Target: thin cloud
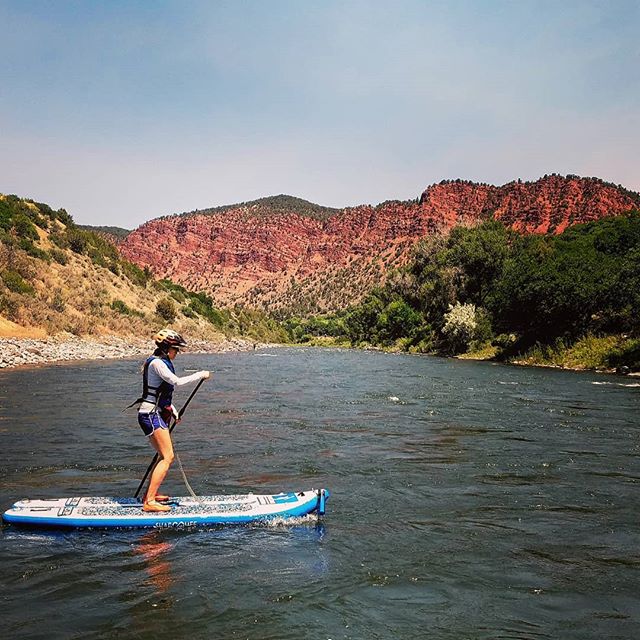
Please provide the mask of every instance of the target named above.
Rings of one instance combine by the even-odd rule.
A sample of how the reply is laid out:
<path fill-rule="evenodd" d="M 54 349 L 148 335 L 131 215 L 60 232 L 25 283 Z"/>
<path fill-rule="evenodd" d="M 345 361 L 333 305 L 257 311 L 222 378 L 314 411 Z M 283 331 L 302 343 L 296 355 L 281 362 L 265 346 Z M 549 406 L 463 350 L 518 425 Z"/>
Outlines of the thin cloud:
<path fill-rule="evenodd" d="M 461 177 L 500 184 L 516 178 L 533 179 L 550 172 L 594 175 L 639 190 L 640 98 L 640 4 L 633 2 L 428 2 L 242 3 L 178 2 L 42 3 L 0 3 L 0 17 L 6 32 L 0 47 L 1 192 L 16 193 L 67 208 L 79 222 L 133 227 L 153 217 L 285 192 L 335 207 L 416 197 L 430 182 Z"/>

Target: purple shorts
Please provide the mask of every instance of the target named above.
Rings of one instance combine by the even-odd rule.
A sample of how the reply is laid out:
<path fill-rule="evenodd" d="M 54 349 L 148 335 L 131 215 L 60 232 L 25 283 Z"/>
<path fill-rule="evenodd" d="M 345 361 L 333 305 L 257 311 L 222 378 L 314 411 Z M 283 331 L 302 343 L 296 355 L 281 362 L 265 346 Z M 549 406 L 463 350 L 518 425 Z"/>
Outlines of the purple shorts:
<path fill-rule="evenodd" d="M 152 413 L 138 413 L 138 422 L 144 433 L 147 437 L 152 435 L 157 429 L 168 429 L 168 426 L 162 418 L 159 412 L 154 412 Z"/>

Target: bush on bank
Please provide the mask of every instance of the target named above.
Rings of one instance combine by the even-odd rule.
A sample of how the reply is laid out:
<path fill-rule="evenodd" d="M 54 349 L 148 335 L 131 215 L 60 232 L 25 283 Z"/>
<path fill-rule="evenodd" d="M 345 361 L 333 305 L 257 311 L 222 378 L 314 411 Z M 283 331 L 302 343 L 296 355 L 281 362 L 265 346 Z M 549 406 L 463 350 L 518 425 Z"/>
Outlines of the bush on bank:
<path fill-rule="evenodd" d="M 514 359 L 528 353 L 531 360 L 542 363 L 559 359 L 559 354 L 580 345 L 571 357 L 580 358 L 591 367 L 639 367 L 637 342 L 640 337 L 640 212 L 636 210 L 623 215 L 574 226 L 558 236 L 521 235 L 492 220 L 472 228 L 456 227 L 448 235 L 428 237 L 416 247 L 411 264 L 391 276 L 385 286 L 371 291 L 359 305 L 338 316 L 306 321 L 305 332 L 301 328 L 302 322 L 288 327 L 294 341 L 322 326 L 338 327 L 350 344 L 356 346 L 371 345 L 383 348 L 454 355 L 470 351 L 488 350 L 499 358 Z M 585 346 L 607 336 L 618 336 L 614 341 L 599 341 L 596 355 Z"/>

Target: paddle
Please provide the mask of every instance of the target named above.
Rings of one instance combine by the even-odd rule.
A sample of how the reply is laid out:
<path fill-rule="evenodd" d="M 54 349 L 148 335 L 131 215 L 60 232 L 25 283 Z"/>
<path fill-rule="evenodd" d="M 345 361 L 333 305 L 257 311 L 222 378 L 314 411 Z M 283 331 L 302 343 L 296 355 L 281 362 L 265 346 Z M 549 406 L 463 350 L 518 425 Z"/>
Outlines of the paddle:
<path fill-rule="evenodd" d="M 140 492 L 149 474 L 154 467 L 158 460 L 159 455 L 157 451 L 152 461 L 148 467 L 134 495 L 134 498 L 138 498 Z M 178 413 L 178 420 L 181 418 L 189 404 L 205 380 L 203 377 L 199 382 L 190 395 L 187 400 Z M 174 418 L 172 423 L 170 424 L 169 431 L 171 434 L 178 421 Z"/>

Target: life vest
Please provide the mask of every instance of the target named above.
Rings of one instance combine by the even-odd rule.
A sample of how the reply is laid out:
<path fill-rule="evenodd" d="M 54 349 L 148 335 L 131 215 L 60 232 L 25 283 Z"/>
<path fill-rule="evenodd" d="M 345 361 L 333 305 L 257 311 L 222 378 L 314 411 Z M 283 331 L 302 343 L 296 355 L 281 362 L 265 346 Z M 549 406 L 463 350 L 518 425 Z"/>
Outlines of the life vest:
<path fill-rule="evenodd" d="M 150 402 L 154 404 L 156 408 L 161 410 L 171 405 L 173 393 L 175 386 L 163 380 L 158 387 L 149 386 L 148 373 L 149 367 L 152 361 L 156 359 L 161 359 L 167 366 L 171 372 L 175 374 L 175 369 L 171 360 L 166 356 L 163 357 L 152 355 L 145 362 L 143 369 L 143 387 L 142 396 L 132 403 L 128 408 L 143 402 Z"/>

